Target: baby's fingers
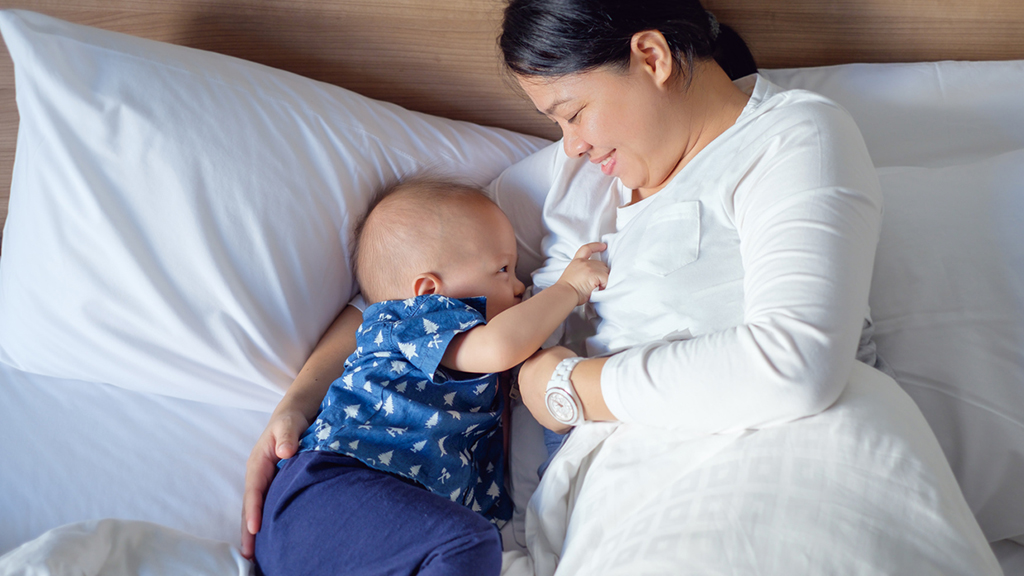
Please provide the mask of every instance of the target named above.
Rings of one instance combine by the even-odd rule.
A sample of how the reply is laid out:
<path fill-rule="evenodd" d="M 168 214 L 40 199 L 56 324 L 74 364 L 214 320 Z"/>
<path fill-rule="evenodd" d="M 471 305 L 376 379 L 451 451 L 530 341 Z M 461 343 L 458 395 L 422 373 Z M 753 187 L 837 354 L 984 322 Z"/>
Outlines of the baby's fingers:
<path fill-rule="evenodd" d="M 590 258 L 593 254 L 604 251 L 607 247 L 606 243 L 600 242 L 593 242 L 591 243 L 585 244 L 579 248 L 574 257 L 574 259 L 581 259 L 585 260 Z"/>
<path fill-rule="evenodd" d="M 592 277 L 592 283 L 595 289 L 603 290 L 607 284 L 609 275 L 609 270 L 608 266 L 601 262 L 595 262 L 591 269 Z"/>

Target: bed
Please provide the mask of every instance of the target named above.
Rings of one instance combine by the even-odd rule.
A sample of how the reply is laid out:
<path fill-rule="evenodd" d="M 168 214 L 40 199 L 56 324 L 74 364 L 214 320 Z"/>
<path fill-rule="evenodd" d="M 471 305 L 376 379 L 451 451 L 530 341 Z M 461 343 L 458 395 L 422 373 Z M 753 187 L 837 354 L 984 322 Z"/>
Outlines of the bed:
<path fill-rule="evenodd" d="M 0 198 L 0 444 L 0 574 L 247 574 L 252 567 L 236 552 L 245 459 L 278 399 L 318 338 L 352 293 L 347 231 L 375 185 L 413 171 L 441 172 L 488 187 L 518 228 L 523 279 L 540 261 L 542 189 L 534 185 L 538 166 L 520 162 L 559 136 L 502 78 L 493 42 L 501 6 L 492 0 L 299 2 L 200 0 L 94 2 L 0 1 L 0 17 L 0 30 L 12 59 L 0 67 Z M 619 499 L 617 509 L 598 506 L 619 481 L 614 475 L 577 502 L 562 498 L 574 490 L 555 473 L 537 489 L 538 428 L 521 408 L 513 413 L 512 483 L 518 514 L 505 530 L 507 574 L 553 574 L 557 556 L 563 573 L 680 573 L 680 557 L 693 573 L 794 573 L 883 573 L 913 553 L 922 554 L 919 574 L 1024 573 L 1024 146 L 1024 40 L 1024 6 L 1012 0 L 858 2 L 722 0 L 705 5 L 746 37 L 766 76 L 783 87 L 817 90 L 846 107 L 863 131 L 885 193 L 887 210 L 872 282 L 871 304 L 879 353 L 896 373 L 898 392 L 871 380 L 847 390 L 837 409 L 775 433 L 726 436 L 699 445 L 679 437 L 677 449 L 628 471 L 652 479 L 645 493 Z M 623 547 L 618 557 L 588 556 L 610 534 L 624 542 L 639 525 L 687 526 Z M 783 512 L 802 517 L 804 530 L 763 541 L 741 541 L 748 528 L 769 524 Z M 879 546 L 842 527 L 870 526 L 881 535 L 908 517 L 919 519 L 918 531 L 890 535 L 906 548 Z M 797 550 L 812 543 L 829 555 L 751 561 L 750 550 Z M 842 499 L 869 483 L 879 498 L 855 510 Z M 801 474 L 801 457 L 829 461 L 829 475 Z M 714 488 L 724 483 L 743 484 L 743 500 L 726 502 Z M 680 498 L 668 504 L 653 498 L 671 475 Z M 568 505 L 589 521 L 566 525 Z M 858 473 L 884 464 L 888 478 Z"/>

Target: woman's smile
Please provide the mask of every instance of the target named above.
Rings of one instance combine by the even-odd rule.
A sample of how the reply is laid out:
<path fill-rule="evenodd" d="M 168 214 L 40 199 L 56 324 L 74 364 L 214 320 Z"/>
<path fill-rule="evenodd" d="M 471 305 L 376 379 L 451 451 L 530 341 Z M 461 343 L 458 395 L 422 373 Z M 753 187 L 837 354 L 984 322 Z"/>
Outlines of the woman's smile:
<path fill-rule="evenodd" d="M 615 150 L 614 149 L 606 155 L 596 158 L 592 156 L 590 158 L 590 162 L 600 165 L 602 172 L 606 175 L 613 176 L 616 163 L 616 159 L 614 155 Z"/>

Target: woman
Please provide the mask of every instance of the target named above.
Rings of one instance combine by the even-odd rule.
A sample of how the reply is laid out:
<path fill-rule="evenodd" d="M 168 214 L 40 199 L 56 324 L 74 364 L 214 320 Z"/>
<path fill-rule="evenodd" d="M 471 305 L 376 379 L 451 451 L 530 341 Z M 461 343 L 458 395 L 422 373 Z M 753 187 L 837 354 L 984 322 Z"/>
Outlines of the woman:
<path fill-rule="evenodd" d="M 562 520 L 587 512 L 562 497 L 578 488 L 598 455 L 628 454 L 629 446 L 608 441 L 615 430 L 655 437 L 690 438 L 778 425 L 821 412 L 842 394 L 859 353 L 872 364 L 867 298 L 881 217 L 880 185 L 858 129 L 847 113 L 830 101 L 807 92 L 783 92 L 756 74 L 733 81 L 714 56 L 740 54 L 739 65 L 726 64 L 733 76 L 754 67 L 744 47 L 727 51 L 726 39 L 739 40 L 704 11 L 698 0 L 512 0 L 506 10 L 500 43 L 507 66 L 537 108 L 563 129 L 565 155 L 554 159 L 550 150 L 540 152 L 552 175 L 545 211 L 547 263 L 533 276 L 538 289 L 552 284 L 580 244 L 604 240 L 611 273 L 606 289 L 593 295 L 593 333 L 586 342 L 588 360 L 561 346 L 541 351 L 525 364 L 519 378 L 524 402 L 542 426 L 561 432 L 586 420 L 624 423 L 578 426 L 549 469 L 541 488 L 562 503 Z M 352 349 L 360 312 L 349 306 L 326 333 L 275 412 L 248 460 L 242 546 L 247 557 L 260 524 L 260 506 L 278 459 L 290 457 L 330 383 Z M 568 562 L 560 542 L 566 531 L 541 519 L 531 550 L 534 562 L 524 571 L 551 572 L 559 559 Z M 576 557 L 592 553 L 577 546 Z M 547 548 L 547 560 L 533 547 Z M 589 496 L 598 506 L 607 501 Z"/>
<path fill-rule="evenodd" d="M 545 205 L 547 263 L 533 278 L 541 288 L 562 265 L 573 238 L 589 234 L 608 242 L 612 277 L 606 290 L 593 297 L 594 308 L 601 320 L 588 344 L 588 355 L 616 354 L 577 363 L 570 376 L 587 420 L 619 420 L 708 433 L 757 427 L 797 419 L 823 410 L 839 396 L 848 378 L 868 312 L 867 297 L 881 214 L 881 194 L 868 153 L 853 120 L 836 105 L 811 93 L 781 92 L 757 75 L 734 82 L 713 58 L 720 28 L 698 1 L 645 3 L 513 1 L 507 9 L 501 44 L 506 63 L 536 107 L 561 126 L 566 156 L 600 163 L 605 191 L 553 188 Z M 556 364 L 575 355 L 563 347 L 540 353 L 523 367 L 520 377 L 525 403 L 546 428 L 565 428 L 544 409 L 544 393 Z M 582 195 L 601 200 L 581 204 Z"/>

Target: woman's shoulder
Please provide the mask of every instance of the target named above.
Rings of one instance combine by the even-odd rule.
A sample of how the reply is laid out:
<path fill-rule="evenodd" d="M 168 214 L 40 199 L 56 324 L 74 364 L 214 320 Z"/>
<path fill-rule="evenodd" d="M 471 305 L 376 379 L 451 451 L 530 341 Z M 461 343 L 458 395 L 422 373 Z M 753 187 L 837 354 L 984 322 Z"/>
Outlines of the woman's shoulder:
<path fill-rule="evenodd" d="M 763 76 L 758 75 L 755 96 L 760 92 L 760 98 L 751 115 L 749 124 L 754 128 L 768 132 L 783 131 L 789 132 L 802 130 L 819 134 L 824 133 L 839 135 L 851 134 L 860 138 L 860 132 L 848 111 L 839 104 L 827 97 L 812 91 L 803 89 L 787 89 L 779 87 Z"/>
<path fill-rule="evenodd" d="M 861 190 L 871 196 L 878 196 L 878 186 L 872 162 L 860 131 L 852 117 L 843 107 L 825 96 L 806 90 L 785 90 L 769 84 L 755 114 L 750 118 L 740 132 L 742 136 L 729 158 L 733 166 L 744 165 L 746 169 L 736 171 L 745 175 L 745 185 L 736 187 L 737 194 L 729 197 L 734 200 L 755 197 L 739 191 L 760 189 L 764 184 L 782 193 L 815 189 L 823 191 L 838 187 Z"/>

